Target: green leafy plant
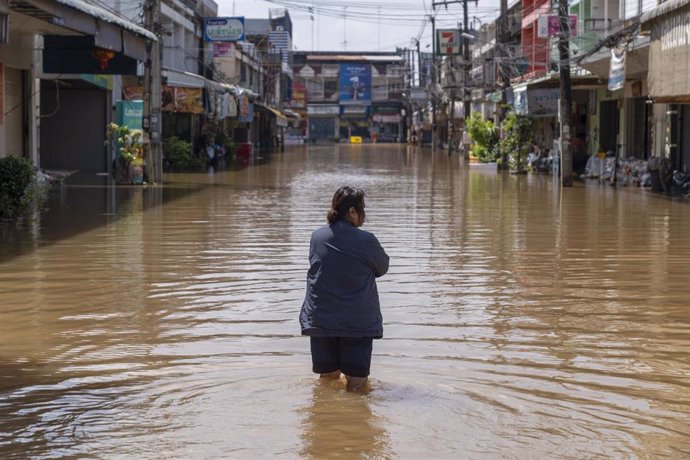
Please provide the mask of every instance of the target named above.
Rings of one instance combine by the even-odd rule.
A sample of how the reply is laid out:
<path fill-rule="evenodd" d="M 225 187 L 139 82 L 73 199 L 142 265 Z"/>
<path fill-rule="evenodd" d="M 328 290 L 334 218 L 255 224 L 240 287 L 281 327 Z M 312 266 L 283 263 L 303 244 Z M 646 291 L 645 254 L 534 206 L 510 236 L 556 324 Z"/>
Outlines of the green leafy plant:
<path fill-rule="evenodd" d="M 182 140 L 175 136 L 165 138 L 163 145 L 163 152 L 166 159 L 172 167 L 180 169 L 188 169 L 203 166 L 204 163 L 202 159 L 194 155 L 191 143 Z"/>
<path fill-rule="evenodd" d="M 516 114 L 514 111 L 510 111 L 507 115 L 502 124 L 503 132 L 503 137 L 499 140 L 498 150 L 500 154 L 505 153 L 509 161 L 510 170 L 517 173 L 524 173 L 526 169 L 527 155 L 533 139 L 532 134 L 532 120 L 530 116 Z"/>
<path fill-rule="evenodd" d="M 107 143 L 110 143 L 113 149 L 117 148 L 119 155 L 126 163 L 130 163 L 138 158 L 142 158 L 144 146 L 141 141 L 142 132 L 138 130 L 133 130 L 126 126 L 120 126 L 115 123 L 111 123 L 106 126 Z"/>
<path fill-rule="evenodd" d="M 33 166 L 28 159 L 11 156 L 0 159 L 0 219 L 15 219 L 28 209 L 35 197 L 27 193 L 35 179 L 35 172 Z"/>
<path fill-rule="evenodd" d="M 478 158 L 480 162 L 485 163 L 495 161 L 496 157 L 496 147 L 498 140 L 498 133 L 492 121 L 488 120 L 485 121 L 479 112 L 473 112 L 470 117 L 466 122 L 468 132 L 473 142 L 470 148 L 471 155 Z"/>

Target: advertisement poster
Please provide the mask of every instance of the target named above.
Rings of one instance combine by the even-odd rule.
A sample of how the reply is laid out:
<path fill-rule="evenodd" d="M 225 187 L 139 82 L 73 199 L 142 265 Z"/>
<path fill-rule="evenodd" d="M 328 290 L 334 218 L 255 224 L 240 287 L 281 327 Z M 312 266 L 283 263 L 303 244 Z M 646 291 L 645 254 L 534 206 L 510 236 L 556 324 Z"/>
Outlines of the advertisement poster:
<path fill-rule="evenodd" d="M 340 64 L 339 88 L 340 104 L 354 104 L 371 101 L 371 66 L 368 64 Z"/>
<path fill-rule="evenodd" d="M 626 50 L 625 46 L 611 48 L 611 56 L 610 69 L 608 81 L 608 91 L 614 91 L 619 90 L 624 88 L 625 78 L 625 62 Z"/>
<path fill-rule="evenodd" d="M 123 100 L 144 100 L 144 86 L 127 86 L 123 88 Z"/>
<path fill-rule="evenodd" d="M 307 98 L 307 91 L 306 86 L 303 81 L 293 80 L 292 96 L 291 105 L 293 107 L 302 108 L 306 106 Z"/>
<path fill-rule="evenodd" d="M 189 88 L 177 87 L 175 90 L 175 107 L 177 112 L 200 114 L 204 113 L 203 98 L 202 88 Z"/>

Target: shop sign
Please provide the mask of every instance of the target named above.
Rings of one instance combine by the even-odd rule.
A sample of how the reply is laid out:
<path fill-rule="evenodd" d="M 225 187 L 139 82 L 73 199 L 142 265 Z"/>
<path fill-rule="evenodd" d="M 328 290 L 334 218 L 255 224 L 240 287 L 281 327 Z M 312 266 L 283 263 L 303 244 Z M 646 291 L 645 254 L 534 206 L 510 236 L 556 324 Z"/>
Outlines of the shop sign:
<path fill-rule="evenodd" d="M 608 91 L 614 91 L 623 89 L 625 84 L 625 67 L 626 45 L 611 48 L 611 56 L 610 69 L 608 83 Z"/>
<path fill-rule="evenodd" d="M 130 101 L 121 101 L 122 109 L 122 116 L 121 125 L 125 126 L 133 130 L 142 130 L 142 124 L 144 107 L 143 100 L 132 100 Z"/>
<path fill-rule="evenodd" d="M 369 111 L 369 106 L 341 106 L 341 114 L 346 115 L 350 115 L 354 114 L 359 115 L 366 115 Z"/>
<path fill-rule="evenodd" d="M 541 15 L 537 20 L 537 34 L 539 38 L 547 38 L 560 35 L 560 19 L 559 15 Z M 568 17 L 570 29 L 569 34 L 570 37 L 575 37 L 577 34 L 577 15 L 569 15 Z"/>
<path fill-rule="evenodd" d="M 372 112 L 375 114 L 380 114 L 391 115 L 400 113 L 401 107 L 397 105 L 374 105 L 372 108 Z"/>
<path fill-rule="evenodd" d="M 519 89 L 514 89 L 514 110 L 516 114 L 525 115 L 527 114 L 527 92 L 526 87 Z"/>
<path fill-rule="evenodd" d="M 109 75 L 81 74 L 80 77 L 83 80 L 93 84 L 101 88 L 109 90 L 113 90 L 113 76 Z"/>
<path fill-rule="evenodd" d="M 305 107 L 307 100 L 307 90 L 306 86 L 302 81 L 293 81 L 291 107 L 298 107 L 302 108 Z"/>
<path fill-rule="evenodd" d="M 218 58 L 231 56 L 235 49 L 235 44 L 226 42 L 213 42 L 213 57 Z"/>
<path fill-rule="evenodd" d="M 341 104 L 355 104 L 364 101 L 371 101 L 371 65 L 367 64 L 348 64 L 340 64 L 339 88 L 340 86 L 339 98 Z"/>
<path fill-rule="evenodd" d="M 244 40 L 245 30 L 244 17 L 214 17 L 210 18 L 204 18 L 204 39 L 208 42 L 234 42 Z"/>
<path fill-rule="evenodd" d="M 123 88 L 123 100 L 144 100 L 144 86 L 127 86 Z"/>
<path fill-rule="evenodd" d="M 335 105 L 323 105 L 319 106 L 313 105 L 309 105 L 307 108 L 307 115 L 337 115 L 341 112 L 339 106 Z"/>
<path fill-rule="evenodd" d="M 528 93 L 527 107 L 529 115 L 537 117 L 556 116 L 558 115 L 558 111 L 560 96 L 560 91 L 557 87 L 552 89 L 541 89 L 529 90 Z"/>
<path fill-rule="evenodd" d="M 436 55 L 457 55 L 461 54 L 461 37 L 460 30 L 456 29 L 444 29 L 435 31 L 437 35 L 436 48 Z"/>

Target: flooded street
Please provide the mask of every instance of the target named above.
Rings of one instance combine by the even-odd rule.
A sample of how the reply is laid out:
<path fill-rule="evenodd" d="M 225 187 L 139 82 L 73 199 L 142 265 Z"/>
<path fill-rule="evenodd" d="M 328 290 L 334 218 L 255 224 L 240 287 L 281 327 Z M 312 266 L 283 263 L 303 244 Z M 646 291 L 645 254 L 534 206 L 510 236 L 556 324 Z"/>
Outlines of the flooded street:
<path fill-rule="evenodd" d="M 562 192 L 550 176 L 508 176 L 469 168 L 454 156 L 398 146 L 331 146 L 295 147 L 248 165 L 213 174 L 169 174 L 164 189 L 68 187 L 53 194 L 48 212 L 25 230 L 3 226 L 0 253 L 0 452 L 2 457 L 267 458 L 353 458 L 688 458 L 690 447 L 690 205 L 644 191 L 580 184 Z M 297 317 L 303 300 L 310 232 L 324 223 L 334 189 L 347 182 L 367 190 L 367 225 L 391 257 L 391 271 L 378 282 L 384 321 L 384 339 L 374 342 L 371 394 L 364 396 L 344 392 L 344 384 L 321 384 L 311 372 L 308 338 L 301 337 Z"/>

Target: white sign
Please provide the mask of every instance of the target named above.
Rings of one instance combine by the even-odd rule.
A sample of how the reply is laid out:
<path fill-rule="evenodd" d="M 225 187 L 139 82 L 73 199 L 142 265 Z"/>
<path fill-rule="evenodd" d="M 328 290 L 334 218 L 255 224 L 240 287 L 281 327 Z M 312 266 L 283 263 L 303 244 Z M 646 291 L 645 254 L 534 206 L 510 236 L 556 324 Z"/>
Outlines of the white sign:
<path fill-rule="evenodd" d="M 621 47 L 615 47 L 611 49 L 611 56 L 610 69 L 608 83 L 608 91 L 614 91 L 619 90 L 624 88 L 625 80 L 625 60 L 626 50 L 625 45 Z"/>
<path fill-rule="evenodd" d="M 213 17 L 213 18 L 204 18 L 204 39 L 208 42 L 232 42 L 244 40 L 245 31 L 244 30 L 244 17 Z"/>
<path fill-rule="evenodd" d="M 325 105 L 321 106 L 309 105 L 307 108 L 307 115 L 340 115 L 340 109 L 338 105 Z"/>

